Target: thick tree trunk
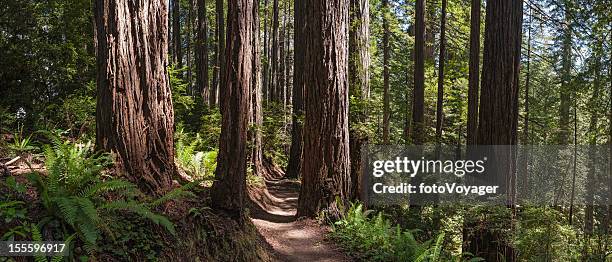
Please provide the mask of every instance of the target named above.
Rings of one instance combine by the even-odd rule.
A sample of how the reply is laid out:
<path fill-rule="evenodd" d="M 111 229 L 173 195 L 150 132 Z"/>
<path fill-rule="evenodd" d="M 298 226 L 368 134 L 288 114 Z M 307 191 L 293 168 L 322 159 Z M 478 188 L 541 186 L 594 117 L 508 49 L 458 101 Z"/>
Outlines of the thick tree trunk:
<path fill-rule="evenodd" d="M 468 91 L 468 105 L 467 128 L 467 144 L 472 145 L 476 144 L 477 131 L 478 127 L 478 103 L 480 71 L 479 67 L 480 59 L 480 35 L 481 13 L 481 6 L 482 0 L 472 0 L 471 9 L 470 44 L 469 76 Z"/>
<path fill-rule="evenodd" d="M 362 148 L 368 139 L 367 134 L 350 125 L 355 125 L 359 126 L 365 124 L 368 112 L 364 102 L 369 98 L 369 79 L 370 75 L 369 70 L 370 65 L 369 42 L 369 2 L 366 0 L 350 0 L 349 55 L 349 91 L 352 98 L 360 101 L 356 107 L 349 109 L 357 111 L 349 114 L 351 118 L 349 122 L 350 128 L 350 148 L 351 170 L 351 180 L 352 184 L 351 193 L 351 199 L 361 199 L 360 194 L 362 190 L 361 179 L 364 167 L 362 161 Z"/>
<path fill-rule="evenodd" d="M 302 175 L 302 184 L 298 204 L 298 216 L 316 216 L 321 211 L 326 210 L 333 215 L 338 212 L 336 199 L 346 202 L 350 193 L 350 171 L 349 148 L 348 115 L 348 81 L 347 77 L 348 65 L 348 0 L 331 1 L 323 0 L 312 0 L 305 3 L 304 13 L 306 22 L 304 36 L 301 40 L 305 43 L 304 76 L 304 82 L 307 83 L 305 95 L 306 121 L 304 127 L 304 156 Z"/>
<path fill-rule="evenodd" d="M 303 148 L 303 135 L 304 107 L 303 100 L 305 84 L 304 81 L 304 63 L 306 46 L 304 40 L 305 29 L 306 25 L 304 8 L 306 8 L 305 1 L 294 1 L 294 69 L 292 97 L 292 137 L 288 164 L 287 169 L 287 177 L 292 178 L 298 178 L 301 172 Z"/>
<path fill-rule="evenodd" d="M 214 207 L 227 211 L 233 218 L 244 219 L 245 198 L 247 194 L 246 190 L 247 144 L 248 117 L 251 100 L 251 91 L 253 75 L 253 56 L 254 52 L 253 41 L 253 0 L 229 0 L 228 4 L 227 35 L 228 40 L 225 54 L 227 65 L 223 74 L 225 86 L 220 87 L 224 91 L 221 97 L 222 127 L 221 131 L 217 169 L 215 173 L 216 179 L 212 187 L 211 202 Z"/>
<path fill-rule="evenodd" d="M 94 13 L 96 23 L 97 49 L 97 85 L 96 142 L 99 149 L 115 154 L 118 170 L 124 171 L 127 178 L 135 183 L 146 192 L 154 194 L 163 194 L 171 185 L 172 176 L 175 172 L 173 134 L 174 116 L 167 70 L 167 53 L 168 48 L 167 31 L 168 7 L 166 1 L 154 1 L 146 5 L 140 2 L 135 4 L 125 0 L 106 1 L 100 0 L 95 2 Z"/>
<path fill-rule="evenodd" d="M 447 0 L 442 0 L 442 10 L 440 28 L 441 28 L 440 45 L 439 56 L 438 85 L 437 96 L 436 119 L 436 143 L 441 146 L 442 140 L 443 109 L 444 93 L 444 71 L 446 51 L 446 16 Z"/>
<path fill-rule="evenodd" d="M 249 113 L 249 123 L 251 127 L 249 129 L 249 139 L 251 146 L 250 162 L 254 175 L 261 175 L 263 170 L 263 149 L 262 136 L 263 116 L 262 97 L 261 74 L 260 46 L 259 29 L 259 0 L 254 0 L 252 12 L 253 20 L 253 24 L 252 28 L 253 32 L 252 44 L 253 48 L 252 67 L 253 72 L 252 76 L 251 97 L 251 101 Z"/>
<path fill-rule="evenodd" d="M 173 53 L 172 60 L 173 64 L 177 66 L 177 68 L 182 68 L 182 44 L 181 40 L 180 11 L 180 0 L 172 0 L 172 28 L 173 38 L 172 36 L 173 44 Z"/>
<path fill-rule="evenodd" d="M 215 105 L 221 101 L 225 86 L 225 76 L 226 56 L 225 58 L 226 53 L 225 49 L 226 44 L 226 40 L 224 16 L 224 0 L 216 0 L 215 3 L 217 26 L 216 30 L 217 34 L 217 56 L 216 61 L 218 72 L 218 85 L 214 85 L 210 88 L 209 97 L 209 104 L 211 107 Z"/>
<path fill-rule="evenodd" d="M 390 113 L 389 74 L 389 61 L 390 57 L 389 36 L 390 34 L 388 18 L 389 12 L 389 5 L 388 0 L 382 0 L 382 10 L 383 32 L 383 37 L 382 41 L 383 49 L 383 137 L 383 144 L 389 144 L 389 131 Z"/>
<path fill-rule="evenodd" d="M 206 0 L 197 0 L 197 13 L 198 11 L 197 26 L 196 56 L 197 62 L 196 61 L 197 79 L 197 85 L 200 94 L 205 101 L 208 97 L 210 92 L 208 84 L 209 81 L 208 76 L 208 37 L 207 33 L 208 29 L 207 27 L 206 4 Z"/>
<path fill-rule="evenodd" d="M 412 124 L 413 128 L 412 135 L 413 144 L 419 145 L 423 144 L 424 134 L 424 84 L 425 78 L 424 73 L 424 68 L 425 36 L 425 0 L 416 0 L 415 25 L 415 58 L 414 79 L 413 102 L 413 110 L 412 115 L 413 119 Z"/>
<path fill-rule="evenodd" d="M 480 102 L 478 134 L 477 140 L 480 145 L 511 145 L 516 144 L 516 139 L 518 120 L 519 69 L 520 65 L 522 22 L 522 0 L 492 0 L 487 2 L 484 52 Z M 507 261 L 514 261 L 516 257 L 513 249 L 505 238 L 497 233 L 485 229 L 467 238 L 468 251 L 489 261 L 498 261 L 500 255 Z M 515 171 L 513 149 L 497 149 L 489 159 L 496 164 L 491 171 L 506 177 L 498 184 L 508 196 L 508 201 L 514 201 Z M 507 224 L 502 226 L 512 227 L 512 218 L 508 218 Z"/>

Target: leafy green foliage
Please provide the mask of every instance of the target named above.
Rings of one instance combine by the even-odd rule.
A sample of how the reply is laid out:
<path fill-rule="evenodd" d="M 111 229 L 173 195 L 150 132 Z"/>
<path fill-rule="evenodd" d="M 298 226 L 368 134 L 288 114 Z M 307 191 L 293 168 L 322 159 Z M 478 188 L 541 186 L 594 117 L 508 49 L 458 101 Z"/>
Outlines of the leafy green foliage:
<path fill-rule="evenodd" d="M 30 174 L 28 178 L 36 188 L 41 202 L 45 210 L 45 214 L 41 219 L 40 226 L 61 228 L 64 235 L 76 234 L 80 240 L 84 242 L 88 251 L 93 251 L 103 232 L 107 233 L 112 236 L 113 232 L 109 231 L 108 224 L 114 221 L 116 212 L 120 210 L 128 211 L 139 215 L 154 223 L 162 226 L 172 233 L 174 232 L 174 226 L 167 218 L 152 211 L 146 203 L 137 202 L 134 197 L 140 193 L 133 184 L 124 180 L 109 178 L 103 179 L 103 170 L 113 162 L 109 155 L 91 153 L 92 143 L 81 145 L 65 142 L 61 142 L 59 138 L 54 138 L 55 143 L 45 148 L 46 167 L 48 172 L 47 176 L 36 173 Z"/>
<path fill-rule="evenodd" d="M 352 204 L 349 209 L 341 220 L 336 222 L 333 227 L 332 237 L 340 242 L 340 244 L 352 252 L 362 256 L 365 260 L 380 261 L 446 261 L 447 259 L 443 251 L 444 233 L 439 234 L 434 241 L 432 240 L 421 242 L 417 241 L 412 231 L 408 230 L 403 230 L 398 226 L 392 226 L 390 220 L 384 218 L 382 212 L 372 216 L 373 210 L 364 211 L 362 204 Z"/>
<path fill-rule="evenodd" d="M 263 150 L 266 157 L 270 157 L 275 164 L 283 167 L 287 165 L 288 157 L 288 152 L 290 147 L 291 141 L 290 127 L 287 123 L 291 116 L 291 112 L 289 107 L 284 107 L 283 103 L 268 102 L 264 107 L 264 114 L 262 136 L 263 134 Z"/>
<path fill-rule="evenodd" d="M 214 177 L 214 173 L 216 166 L 217 150 L 205 152 L 201 151 L 197 151 L 205 143 L 199 134 L 196 134 L 193 138 L 188 134 L 183 132 L 183 129 L 179 129 L 175 134 L 177 138 L 175 146 L 176 148 L 176 157 L 178 165 L 191 176 L 197 179 L 210 178 Z"/>

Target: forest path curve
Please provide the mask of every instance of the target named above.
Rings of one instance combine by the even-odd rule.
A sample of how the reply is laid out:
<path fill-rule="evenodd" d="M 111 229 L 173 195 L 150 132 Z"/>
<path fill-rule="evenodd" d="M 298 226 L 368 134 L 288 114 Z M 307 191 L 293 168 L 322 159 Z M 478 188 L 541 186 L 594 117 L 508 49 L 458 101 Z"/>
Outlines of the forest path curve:
<path fill-rule="evenodd" d="M 312 219 L 296 219 L 295 217 L 299 192 L 299 182 L 286 179 L 272 179 L 265 181 L 268 192 L 266 193 L 259 192 L 259 197 L 255 197 L 251 214 L 251 218 L 258 231 L 266 241 L 270 245 L 279 261 L 323 261 L 327 262 L 346 261 L 351 261 L 351 259 L 340 251 L 334 244 L 325 239 L 325 235 L 329 230 L 329 228 L 321 225 Z"/>

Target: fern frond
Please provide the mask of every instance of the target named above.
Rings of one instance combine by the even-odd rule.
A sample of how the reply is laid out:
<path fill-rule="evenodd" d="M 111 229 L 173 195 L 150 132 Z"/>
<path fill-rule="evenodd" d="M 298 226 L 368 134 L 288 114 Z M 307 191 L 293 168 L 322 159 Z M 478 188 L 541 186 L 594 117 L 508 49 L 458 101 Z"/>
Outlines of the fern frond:
<path fill-rule="evenodd" d="M 196 197 L 196 195 L 186 189 L 190 188 L 188 187 L 181 187 L 173 190 L 167 193 L 163 196 L 157 199 L 151 203 L 150 202 L 149 207 L 156 207 L 166 202 L 182 198 L 191 197 Z M 191 184 L 188 184 L 184 186 L 187 186 Z"/>
<path fill-rule="evenodd" d="M 74 227 L 76 223 L 77 219 L 77 212 L 79 208 L 74 202 L 72 198 L 60 197 L 55 197 L 50 200 L 55 203 L 56 203 L 59 208 L 60 213 L 61 217 L 65 222 Z"/>
<path fill-rule="evenodd" d="M 106 181 L 97 183 L 89 187 L 82 192 L 81 196 L 86 197 L 92 197 L 101 193 L 119 191 L 121 190 L 127 192 L 131 193 L 136 191 L 136 186 L 133 184 L 127 181 L 119 179 L 114 179 Z"/>

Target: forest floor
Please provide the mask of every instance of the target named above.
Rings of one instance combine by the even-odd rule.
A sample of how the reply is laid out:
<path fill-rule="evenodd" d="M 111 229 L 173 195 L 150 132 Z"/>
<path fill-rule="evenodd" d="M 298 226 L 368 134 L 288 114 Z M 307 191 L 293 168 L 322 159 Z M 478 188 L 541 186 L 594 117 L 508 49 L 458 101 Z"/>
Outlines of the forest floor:
<path fill-rule="evenodd" d="M 251 211 L 251 218 L 258 231 L 269 245 L 277 259 L 281 261 L 350 261 L 351 259 L 325 237 L 330 229 L 311 219 L 295 219 L 299 190 L 299 182 L 282 178 L 265 180 L 267 190 L 257 190 L 250 195 L 254 201 Z"/>

